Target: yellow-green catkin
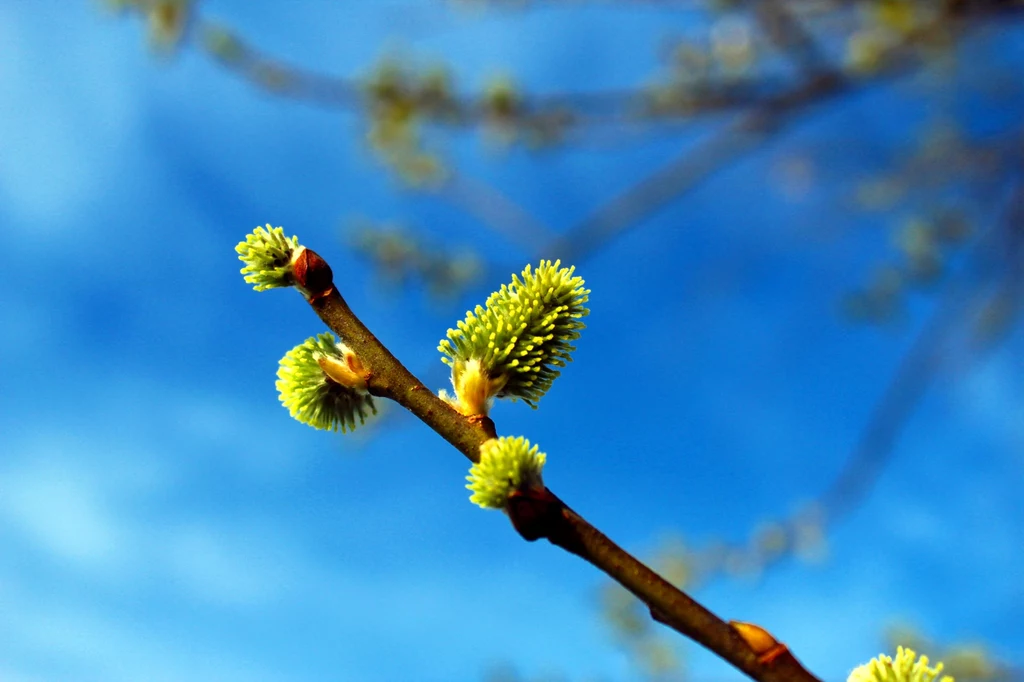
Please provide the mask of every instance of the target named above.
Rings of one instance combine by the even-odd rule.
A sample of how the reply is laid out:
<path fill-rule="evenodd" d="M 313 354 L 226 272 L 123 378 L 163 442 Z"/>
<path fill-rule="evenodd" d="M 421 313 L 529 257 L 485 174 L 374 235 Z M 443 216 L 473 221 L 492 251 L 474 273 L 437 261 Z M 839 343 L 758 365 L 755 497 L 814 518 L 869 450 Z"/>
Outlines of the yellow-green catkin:
<path fill-rule="evenodd" d="M 484 508 L 504 509 L 512 492 L 543 486 L 541 474 L 547 456 L 539 451 L 537 445 L 531 446 L 528 440 L 522 437 L 501 437 L 486 441 L 480 448 L 480 461 L 472 466 L 467 477 L 467 487 L 472 493 L 470 501 Z"/>
<path fill-rule="evenodd" d="M 483 407 L 479 413 L 486 413 L 486 403 L 493 397 L 508 397 L 523 400 L 532 406 L 544 395 L 567 362 L 571 361 L 572 343 L 585 326 L 580 320 L 590 312 L 585 306 L 589 293 L 582 278 L 574 275 L 574 268 L 562 268 L 559 261 L 542 261 L 535 270 L 528 265 L 522 273 L 522 280 L 514 274 L 511 283 L 490 295 L 484 306 L 478 306 L 441 341 L 438 349 L 445 355 L 442 360 L 452 368 L 452 381 L 456 394 L 453 402 L 463 411 Z M 484 397 L 465 394 L 471 389 Z"/>
<path fill-rule="evenodd" d="M 918 658 L 916 652 L 908 648 L 900 646 L 894 659 L 883 654 L 865 664 L 858 667 L 850 673 L 847 682 L 934 682 L 940 674 L 944 665 L 940 662 L 931 668 L 928 664 L 929 660 L 926 655 Z M 947 675 L 939 678 L 939 682 L 954 682 L 953 678 Z"/>
<path fill-rule="evenodd" d="M 366 391 L 361 364 L 348 348 L 336 341 L 332 334 L 326 333 L 308 339 L 291 350 L 281 359 L 276 384 L 282 404 L 288 409 L 292 417 L 317 429 L 348 431 L 363 423 L 368 415 L 376 413 L 372 397 Z"/>

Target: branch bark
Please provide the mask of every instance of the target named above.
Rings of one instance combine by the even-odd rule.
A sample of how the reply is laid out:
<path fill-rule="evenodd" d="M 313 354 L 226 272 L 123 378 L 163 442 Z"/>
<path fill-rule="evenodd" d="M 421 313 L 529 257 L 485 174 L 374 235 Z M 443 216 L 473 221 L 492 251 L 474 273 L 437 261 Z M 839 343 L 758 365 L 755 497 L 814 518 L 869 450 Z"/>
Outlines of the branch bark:
<path fill-rule="evenodd" d="M 820 682 L 782 645 L 778 645 L 768 654 L 755 648 L 742 630 L 721 619 L 617 545 L 546 488 L 540 491 L 515 494 L 508 505 L 509 516 L 520 535 L 529 541 L 545 538 L 553 544 L 586 560 L 620 584 L 647 605 L 653 618 L 702 645 L 751 678 L 763 682 Z M 497 434 L 490 418 L 468 417 L 459 413 L 429 390 L 394 356 L 356 316 L 334 286 L 329 266 L 316 254 L 311 252 L 299 282 L 309 293 L 309 302 L 319 317 L 358 356 L 368 372 L 367 388 L 372 395 L 392 399 L 411 412 L 473 462 L 479 461 L 480 445 Z"/>

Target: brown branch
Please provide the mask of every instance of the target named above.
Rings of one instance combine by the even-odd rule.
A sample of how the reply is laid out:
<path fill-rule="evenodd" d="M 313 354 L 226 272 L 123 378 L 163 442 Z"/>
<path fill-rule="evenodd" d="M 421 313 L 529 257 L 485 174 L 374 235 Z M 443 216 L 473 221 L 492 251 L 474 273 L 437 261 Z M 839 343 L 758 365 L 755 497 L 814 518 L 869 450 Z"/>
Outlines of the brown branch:
<path fill-rule="evenodd" d="M 513 494 L 507 510 L 517 531 L 528 541 L 546 538 L 552 543 L 586 560 L 618 582 L 646 604 L 656 620 L 701 644 L 753 679 L 763 682 L 803 681 L 818 682 L 791 654 L 767 657 L 754 648 L 742 632 L 713 614 L 609 539 L 546 489 Z M 465 417 L 425 387 L 372 333 L 355 315 L 335 287 L 330 268 L 320 256 L 307 248 L 295 271 L 296 282 L 307 292 L 309 303 L 320 318 L 358 357 L 366 371 L 367 389 L 372 395 L 396 400 L 473 462 L 478 461 L 480 446 L 495 435 L 494 423 L 488 418 Z"/>

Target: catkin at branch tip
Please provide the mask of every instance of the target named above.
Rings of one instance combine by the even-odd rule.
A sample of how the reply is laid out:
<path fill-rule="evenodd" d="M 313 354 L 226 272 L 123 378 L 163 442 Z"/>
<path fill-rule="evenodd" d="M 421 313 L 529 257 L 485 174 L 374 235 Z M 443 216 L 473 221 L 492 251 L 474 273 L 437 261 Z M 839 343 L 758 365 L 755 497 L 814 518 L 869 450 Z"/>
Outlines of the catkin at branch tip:
<path fill-rule="evenodd" d="M 295 282 L 293 268 L 294 257 L 300 248 L 297 236 L 286 237 L 282 227 L 273 228 L 267 223 L 266 228 L 258 227 L 234 248 L 245 265 L 241 270 L 246 282 L 253 285 L 256 292 L 272 288 L 293 286 Z"/>

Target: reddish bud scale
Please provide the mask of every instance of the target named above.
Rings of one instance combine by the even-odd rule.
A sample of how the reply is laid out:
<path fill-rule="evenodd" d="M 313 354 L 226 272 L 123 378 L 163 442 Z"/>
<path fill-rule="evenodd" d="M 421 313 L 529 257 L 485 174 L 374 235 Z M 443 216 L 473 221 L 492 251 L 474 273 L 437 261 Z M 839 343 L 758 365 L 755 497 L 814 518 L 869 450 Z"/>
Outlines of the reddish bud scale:
<path fill-rule="evenodd" d="M 293 265 L 294 276 L 298 286 L 308 292 L 310 301 L 327 294 L 333 289 L 333 273 L 327 262 L 314 251 L 308 248 L 304 248 L 296 259 Z"/>
<path fill-rule="evenodd" d="M 785 644 L 779 642 L 765 629 L 755 624 L 736 621 L 729 621 L 729 625 L 736 631 L 758 657 L 758 662 L 763 665 L 769 665 L 782 655 L 789 653 Z"/>
<path fill-rule="evenodd" d="M 552 531 L 559 522 L 563 506 L 562 502 L 545 488 L 541 490 L 531 489 L 511 492 L 505 509 L 512 523 L 518 533 L 526 540 L 531 542 L 544 537 L 550 538 Z"/>

